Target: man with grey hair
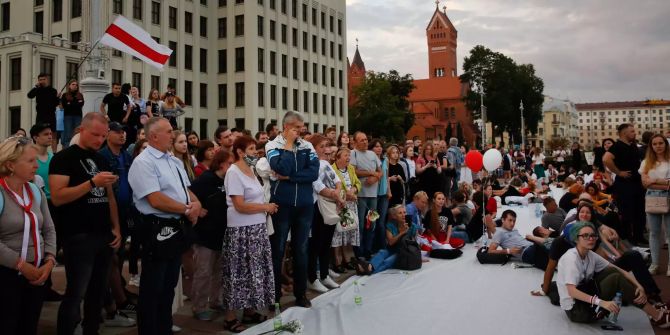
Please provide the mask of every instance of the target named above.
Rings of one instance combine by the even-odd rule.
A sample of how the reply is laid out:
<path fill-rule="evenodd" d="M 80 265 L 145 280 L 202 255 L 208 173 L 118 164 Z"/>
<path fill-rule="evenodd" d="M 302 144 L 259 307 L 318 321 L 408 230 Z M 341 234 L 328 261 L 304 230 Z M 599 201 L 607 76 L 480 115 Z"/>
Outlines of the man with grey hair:
<path fill-rule="evenodd" d="M 443 160 L 442 165 L 447 169 L 443 169 L 446 181 L 445 184 L 445 193 L 449 199 L 457 191 L 460 178 L 460 169 L 464 161 L 463 155 L 460 151 L 457 138 L 452 137 L 449 141 L 449 147 L 445 158 L 446 161 Z"/>
<path fill-rule="evenodd" d="M 313 216 L 314 201 L 312 193 L 312 182 L 317 179 L 320 165 L 319 160 L 311 143 L 300 138 L 300 133 L 304 123 L 302 115 L 297 112 L 289 111 L 282 117 L 283 132 L 266 144 L 266 157 L 274 174 L 271 180 L 271 202 L 279 204 L 279 208 L 272 218 L 275 233 L 270 237 L 273 262 L 273 270 L 275 278 L 275 296 L 277 303 L 281 297 L 281 272 L 287 237 L 290 230 L 293 255 L 294 294 L 296 298 L 296 305 L 307 308 L 311 307 L 311 303 L 306 296 L 307 280 L 307 265 L 308 239 Z"/>

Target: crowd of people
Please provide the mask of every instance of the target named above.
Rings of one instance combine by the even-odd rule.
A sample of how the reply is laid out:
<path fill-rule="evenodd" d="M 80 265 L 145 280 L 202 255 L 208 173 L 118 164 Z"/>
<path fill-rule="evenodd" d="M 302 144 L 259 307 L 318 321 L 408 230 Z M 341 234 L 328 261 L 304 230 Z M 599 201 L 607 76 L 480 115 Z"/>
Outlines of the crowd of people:
<path fill-rule="evenodd" d="M 645 197 L 667 197 L 670 186 L 670 149 L 664 135 L 645 134 L 646 145 L 638 146 L 633 124 L 621 124 L 618 141 L 607 139 L 596 148 L 594 165 L 587 166 L 576 143 L 570 153 L 560 148 L 546 154 L 539 148 L 486 149 L 501 151 L 502 163 L 496 172 L 474 172 L 464 163 L 468 145 L 456 139 L 387 143 L 359 131 L 351 135 L 331 127 L 322 134 L 309 133 L 299 112 L 287 112 L 281 121 L 281 132 L 274 123 L 253 135 L 246 129 L 217 128 L 211 140 L 177 129 L 177 118 L 185 107 L 171 87 L 162 97 L 154 88 L 145 101 L 134 86 L 114 84 L 97 112 L 82 113 L 83 97 L 72 80 L 60 97 L 48 84 L 48 78 L 40 74 L 39 83 L 27 96 L 37 98 L 37 121 L 28 133 L 16 134 L 0 144 L 0 299 L 13 304 L 0 303 L 0 322 L 8 334 L 35 334 L 43 300 L 62 300 L 58 312 L 58 334 L 73 334 L 80 327 L 84 334 L 97 334 L 100 325 L 138 328 L 139 334 L 170 334 L 178 330 L 171 318 L 186 296 L 191 299 L 193 317 L 206 322 L 223 315 L 223 329 L 237 333 L 268 319 L 267 309 L 274 310 L 283 295 L 294 295 L 296 307 L 312 307 L 306 291 L 321 293 L 338 288 L 337 278 L 348 271 L 367 276 L 394 267 L 400 240 L 407 238 L 418 241 L 424 251 L 436 248 L 459 249 L 467 243 L 489 240 L 487 253 L 504 255 L 546 271 L 543 284 L 532 294 L 551 298 L 575 322 L 592 322 L 620 309 L 612 300 L 621 291 L 623 301 L 643 309 L 657 326 L 670 328 L 670 316 L 652 276 L 661 270 L 662 230 L 670 238 L 666 210 L 645 208 Z M 525 237 L 515 229 L 517 213 L 510 209 L 498 213 L 500 205 L 530 202 L 543 202 L 541 224 Z M 51 287 L 51 272 L 58 262 L 65 264 L 66 290 L 62 296 Z M 645 246 L 650 245 L 650 265 L 635 246 Z M 551 187 L 567 190 L 559 200 L 549 196 Z M 63 110 L 63 128 L 58 127 L 56 110 Z M 139 286 L 138 296 L 128 291 L 127 285 Z M 130 277 L 122 276 L 127 261 Z"/>

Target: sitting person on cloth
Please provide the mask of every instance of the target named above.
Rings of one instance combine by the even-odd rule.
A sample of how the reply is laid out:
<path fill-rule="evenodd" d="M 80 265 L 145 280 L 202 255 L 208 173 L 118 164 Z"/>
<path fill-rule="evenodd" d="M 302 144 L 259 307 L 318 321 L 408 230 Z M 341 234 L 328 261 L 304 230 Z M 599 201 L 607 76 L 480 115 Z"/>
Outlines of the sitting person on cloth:
<path fill-rule="evenodd" d="M 424 232 L 422 236 L 432 242 L 434 241 L 444 245 L 447 244 L 454 248 L 460 249 L 466 244 L 463 238 L 453 237 L 456 235 L 453 227 L 455 223 L 454 217 L 451 210 L 445 207 L 446 197 L 442 192 L 436 192 L 434 196 L 432 205 L 426 214 L 423 221 Z M 467 237 L 467 233 L 460 231 L 458 235 Z M 461 201 L 463 197 L 461 192 Z M 467 211 L 472 212 L 468 208 Z"/>
<path fill-rule="evenodd" d="M 546 268 L 548 260 L 548 251 L 541 245 L 536 244 L 526 239 L 514 228 L 517 215 L 513 210 L 505 210 L 502 214 L 502 224 L 501 229 L 497 229 L 488 248 L 488 253 L 507 254 L 512 256 L 512 260 L 521 261 L 531 264 L 535 267 L 543 270 Z M 498 247 L 502 247 L 499 251 Z"/>
<path fill-rule="evenodd" d="M 565 253 L 558 262 L 557 287 L 560 298 L 560 305 L 572 322 L 583 323 L 594 322 L 605 317 L 606 312 L 619 313 L 620 308 L 613 300 L 617 292 L 622 292 L 622 300 L 624 304 L 632 304 L 641 309 L 649 316 L 653 324 L 661 328 L 670 328 L 670 312 L 666 309 L 659 309 L 649 303 L 644 289 L 632 274 L 610 263 L 602 257 L 592 251 L 598 238 L 597 229 L 589 222 L 580 221 L 571 225 L 570 234 L 570 239 L 576 246 Z"/>
<path fill-rule="evenodd" d="M 422 221 L 423 213 L 427 210 L 429 197 L 425 191 L 420 191 L 414 194 L 412 202 L 406 206 L 406 214 L 408 217 L 407 223 L 417 231 L 417 232 L 422 233 L 423 229 Z M 405 221 L 403 217 L 403 222 Z"/>
<path fill-rule="evenodd" d="M 397 254 L 398 241 L 405 235 L 413 239 L 416 235 L 416 229 L 405 222 L 406 210 L 403 205 L 399 204 L 389 208 L 388 214 L 388 222 L 386 228 L 387 249 L 380 249 L 372 258 L 369 263 L 362 259 L 356 259 L 356 270 L 358 275 L 369 275 L 384 271 L 393 267 L 396 261 Z"/>

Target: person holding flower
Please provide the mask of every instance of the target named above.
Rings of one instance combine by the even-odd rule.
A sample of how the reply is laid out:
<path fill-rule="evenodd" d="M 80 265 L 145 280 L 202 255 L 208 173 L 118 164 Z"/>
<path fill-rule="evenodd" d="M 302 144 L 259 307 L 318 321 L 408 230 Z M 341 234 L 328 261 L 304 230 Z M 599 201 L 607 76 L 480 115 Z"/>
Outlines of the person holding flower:
<path fill-rule="evenodd" d="M 336 162 L 332 165 L 342 183 L 343 188 L 346 194 L 345 198 L 346 204 L 343 210 L 349 212 L 353 218 L 358 218 L 358 208 L 357 195 L 362 187 L 361 183 L 356 174 L 355 169 L 349 162 L 351 153 L 349 149 L 340 147 L 336 153 Z M 331 245 L 335 250 L 335 272 L 342 273 L 346 272 L 344 265 L 346 258 L 346 254 L 353 254 L 352 247 L 360 245 L 360 233 L 358 228 L 345 231 L 335 231 Z"/>

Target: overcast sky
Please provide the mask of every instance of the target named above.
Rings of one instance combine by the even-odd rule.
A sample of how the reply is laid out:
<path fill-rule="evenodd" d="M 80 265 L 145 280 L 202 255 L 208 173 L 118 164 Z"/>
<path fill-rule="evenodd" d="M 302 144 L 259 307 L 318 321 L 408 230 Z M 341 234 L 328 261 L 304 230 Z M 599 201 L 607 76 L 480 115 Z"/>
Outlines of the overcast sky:
<path fill-rule="evenodd" d="M 461 74 L 463 59 L 475 45 L 480 44 L 511 57 L 518 63 L 532 63 L 545 85 L 544 94 L 559 98 L 568 98 L 575 102 L 590 102 L 636 100 L 648 98 L 670 98 L 670 0 L 454 0 L 446 2 L 448 15 L 458 31 L 458 67 Z M 427 48 L 425 30 L 435 8 L 435 0 L 346 0 L 348 21 L 348 52 L 351 60 L 355 50 L 355 38 L 359 39 L 360 52 L 368 70 L 385 71 L 395 69 L 401 73 L 412 73 L 415 79 L 427 78 Z M 440 9 L 446 3 L 441 0 Z"/>

